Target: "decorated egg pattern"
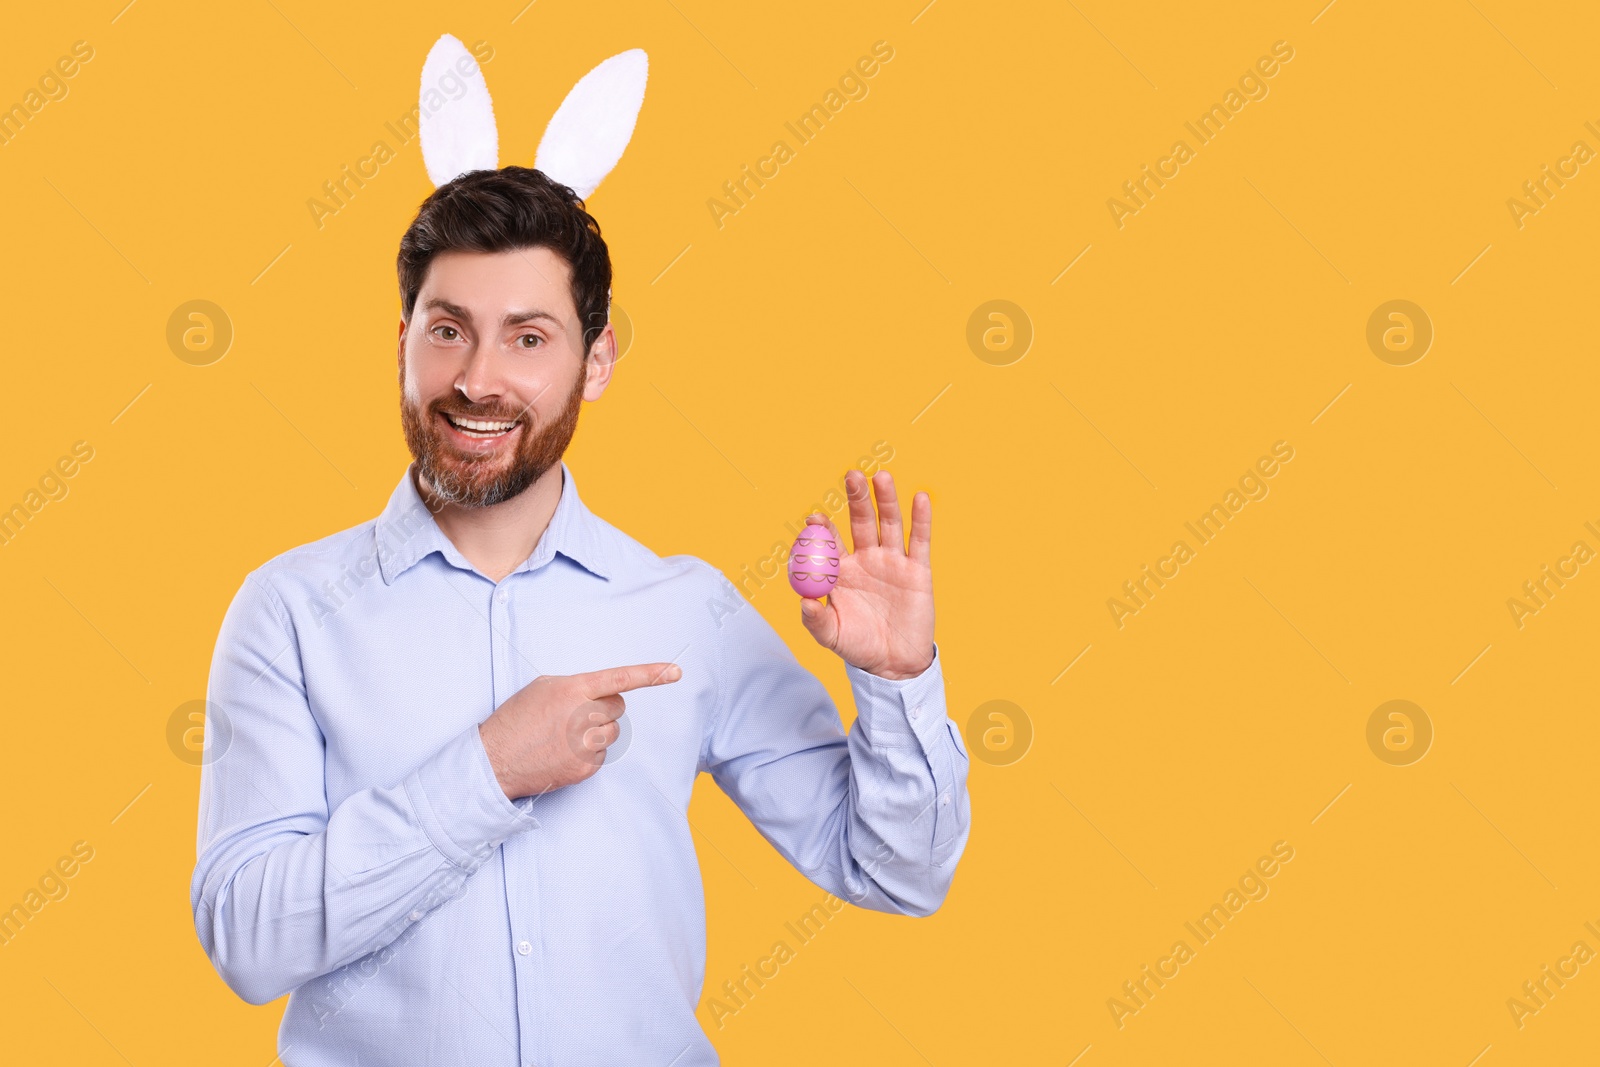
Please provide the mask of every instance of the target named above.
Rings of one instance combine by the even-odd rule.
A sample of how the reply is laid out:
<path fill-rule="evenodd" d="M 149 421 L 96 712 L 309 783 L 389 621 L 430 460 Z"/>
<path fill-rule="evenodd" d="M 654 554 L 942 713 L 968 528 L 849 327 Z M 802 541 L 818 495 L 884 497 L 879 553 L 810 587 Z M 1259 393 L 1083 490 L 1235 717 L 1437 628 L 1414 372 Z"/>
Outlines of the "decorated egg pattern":
<path fill-rule="evenodd" d="M 833 591 L 840 571 L 840 550 L 837 538 L 826 526 L 808 525 L 796 539 L 791 550 L 788 567 L 789 582 L 794 591 L 806 598 L 822 598 Z"/>

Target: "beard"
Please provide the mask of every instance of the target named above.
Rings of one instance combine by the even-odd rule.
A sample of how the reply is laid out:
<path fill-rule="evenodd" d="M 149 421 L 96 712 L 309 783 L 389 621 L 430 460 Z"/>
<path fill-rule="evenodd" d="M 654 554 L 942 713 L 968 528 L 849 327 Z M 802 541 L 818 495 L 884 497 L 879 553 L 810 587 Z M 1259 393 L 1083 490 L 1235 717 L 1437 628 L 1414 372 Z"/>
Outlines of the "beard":
<path fill-rule="evenodd" d="M 457 391 L 426 404 L 426 414 L 407 402 L 403 362 L 400 371 L 402 425 L 407 444 L 426 486 L 440 502 L 474 508 L 493 506 L 517 496 L 559 463 L 575 433 L 587 377 L 582 368 L 562 410 L 546 426 L 534 428 L 530 405 L 520 410 L 502 405 L 473 405 Z M 465 451 L 454 443 L 439 422 L 447 414 L 467 419 L 516 422 L 506 435 L 515 435 L 515 449 L 508 455 L 505 446 L 483 455 Z"/>

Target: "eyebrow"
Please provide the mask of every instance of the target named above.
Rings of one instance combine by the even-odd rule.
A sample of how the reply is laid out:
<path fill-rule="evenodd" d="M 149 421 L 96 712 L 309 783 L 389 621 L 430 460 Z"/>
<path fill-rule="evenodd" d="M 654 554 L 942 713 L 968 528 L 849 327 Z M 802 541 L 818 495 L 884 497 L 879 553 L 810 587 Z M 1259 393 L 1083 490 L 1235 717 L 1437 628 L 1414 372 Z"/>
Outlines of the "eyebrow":
<path fill-rule="evenodd" d="M 558 327 L 562 325 L 561 320 L 555 315 L 544 310 L 535 308 L 526 310 L 515 310 L 507 313 L 502 319 L 502 326 L 508 327 L 543 318 Z M 426 301 L 423 306 L 424 310 L 437 308 L 443 310 L 456 317 L 469 322 L 473 321 L 473 316 L 467 309 L 443 298 L 435 297 Z"/>

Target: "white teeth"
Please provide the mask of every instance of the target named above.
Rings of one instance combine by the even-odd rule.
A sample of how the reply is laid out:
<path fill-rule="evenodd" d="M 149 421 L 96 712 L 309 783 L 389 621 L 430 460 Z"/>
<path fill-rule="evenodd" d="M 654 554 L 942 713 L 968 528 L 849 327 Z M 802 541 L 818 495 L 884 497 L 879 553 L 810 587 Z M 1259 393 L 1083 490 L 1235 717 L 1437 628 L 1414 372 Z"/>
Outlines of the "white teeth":
<path fill-rule="evenodd" d="M 487 421 L 466 419 L 447 415 L 446 417 L 457 429 L 475 431 L 479 434 L 492 436 L 504 433 L 516 425 L 515 421 Z"/>

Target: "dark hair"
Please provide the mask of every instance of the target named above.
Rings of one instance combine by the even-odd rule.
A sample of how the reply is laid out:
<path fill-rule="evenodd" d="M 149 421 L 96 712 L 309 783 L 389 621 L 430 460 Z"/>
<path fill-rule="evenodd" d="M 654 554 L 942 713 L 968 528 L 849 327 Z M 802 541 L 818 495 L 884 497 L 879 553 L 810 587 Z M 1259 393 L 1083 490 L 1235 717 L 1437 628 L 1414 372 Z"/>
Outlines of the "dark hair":
<path fill-rule="evenodd" d="M 513 165 L 494 170 L 471 170 L 438 187 L 420 206 L 418 214 L 401 239 L 397 265 L 403 316 L 408 322 L 432 258 L 446 251 L 497 253 L 521 248 L 544 247 L 561 256 L 570 267 L 572 296 L 583 330 L 583 357 L 587 359 L 591 344 L 608 322 L 612 271 L 608 249 L 598 225 L 574 191 L 536 169 Z"/>

